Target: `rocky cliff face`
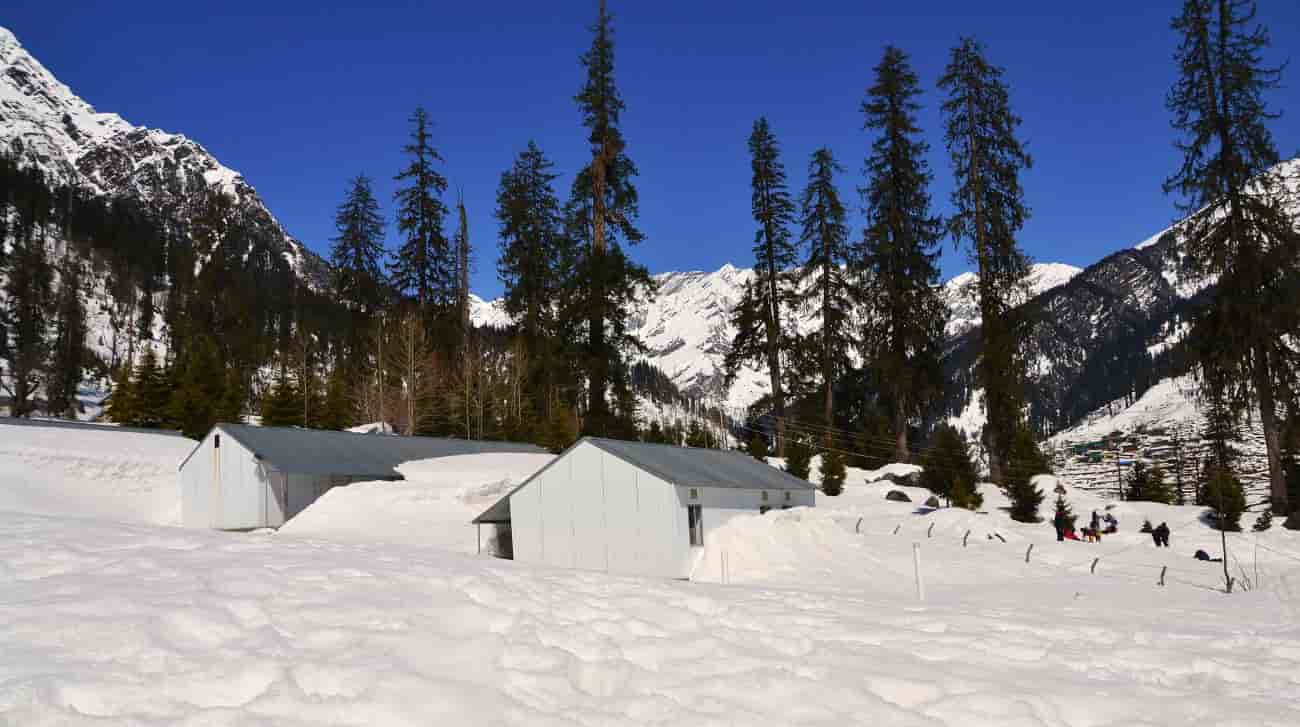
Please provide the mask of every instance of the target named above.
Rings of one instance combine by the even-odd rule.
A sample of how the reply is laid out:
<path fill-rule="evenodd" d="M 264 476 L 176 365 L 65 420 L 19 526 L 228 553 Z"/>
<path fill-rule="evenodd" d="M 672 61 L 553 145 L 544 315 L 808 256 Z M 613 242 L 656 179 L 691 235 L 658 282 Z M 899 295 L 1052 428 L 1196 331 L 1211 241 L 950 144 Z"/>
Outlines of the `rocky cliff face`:
<path fill-rule="evenodd" d="M 0 27 L 0 150 L 43 170 L 49 178 L 108 196 L 126 196 L 141 199 L 183 223 L 196 208 L 196 200 L 209 191 L 219 191 L 231 197 L 249 223 L 274 231 L 276 238 L 283 241 L 279 253 L 310 284 L 320 286 L 325 280 L 324 262 L 285 231 L 255 191 L 239 173 L 224 166 L 198 143 L 179 134 L 135 126 L 115 114 L 98 112 L 66 86 L 23 48 L 11 32 Z"/>

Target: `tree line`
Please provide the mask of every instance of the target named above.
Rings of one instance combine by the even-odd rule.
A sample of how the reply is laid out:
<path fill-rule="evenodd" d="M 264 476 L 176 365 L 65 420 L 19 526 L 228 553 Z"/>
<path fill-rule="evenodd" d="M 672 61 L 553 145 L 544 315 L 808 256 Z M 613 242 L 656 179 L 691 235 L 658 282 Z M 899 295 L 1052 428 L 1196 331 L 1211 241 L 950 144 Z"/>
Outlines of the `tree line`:
<path fill-rule="evenodd" d="M 905 51 L 891 45 L 884 50 L 860 108 L 870 139 L 858 195 L 867 224 L 857 235 L 848 229 L 846 207 L 835 180 L 844 170 L 828 148 L 816 149 L 808 160 L 806 184 L 796 200 L 792 195 L 775 135 L 766 117 L 755 121 L 750 138 L 755 274 L 731 313 L 736 332 L 725 366 L 730 381 L 746 363 L 765 368 L 770 392 L 757 406 L 773 415 L 773 450 L 784 455 L 792 445 L 800 459 L 809 444 L 819 447 L 835 471 L 856 448 L 861 459 L 908 462 L 945 386 L 942 366 L 948 312 L 939 292 L 939 252 L 945 236 L 964 248 L 978 271 L 982 345 L 977 370 L 988 418 L 981 437 L 991 478 L 1020 501 L 1035 498 L 1029 480 L 1042 458 L 1027 431 L 1025 357 L 1019 340 L 1026 324 L 1018 307 L 1029 262 L 1015 238 L 1029 214 L 1018 174 L 1032 163 L 1016 133 L 1020 120 L 1012 110 L 1003 70 L 989 62 L 980 42 L 967 37 L 953 48 L 938 87 L 943 94 L 944 137 L 955 183 L 951 201 L 954 211 L 945 219 L 932 210 L 928 145 L 917 122 L 922 87 Z M 810 312 L 816 332 L 802 335 L 791 322 Z M 953 448 L 950 438 L 939 442 L 934 457 Z M 959 501 L 973 501 L 969 493 L 958 493 Z"/>
<path fill-rule="evenodd" d="M 769 417 L 775 452 L 814 444 L 831 461 L 847 455 L 864 465 L 910 460 L 921 453 L 912 440 L 930 438 L 926 456 L 945 452 L 958 472 L 966 468 L 936 407 L 947 385 L 942 367 L 945 311 L 938 287 L 940 245 L 945 235 L 964 251 L 979 275 L 980 347 L 969 388 L 980 388 L 986 420 L 978 441 L 990 477 L 1011 496 L 1013 511 L 1033 520 L 1042 495 L 1028 480 L 1046 468 L 1029 419 L 1031 406 L 1048 407 L 1027 385 L 1028 336 L 1038 310 L 1021 304 L 1029 261 L 1016 239 L 1030 213 L 1019 177 L 1033 162 L 1021 140 L 1004 70 L 989 61 L 983 44 L 966 37 L 953 48 L 937 85 L 953 185 L 950 213 L 943 219 L 931 209 L 927 147 L 916 121 L 923 91 L 904 51 L 887 46 L 862 102 L 863 126 L 870 138 L 858 193 L 866 224 L 859 234 L 850 233 L 834 177 L 844 171 L 825 147 L 812 152 L 803 193 L 793 198 L 774 132 L 766 118 L 755 120 L 750 138 L 755 275 L 731 313 L 736 336 L 725 366 L 730 380 L 747 363 L 767 371 L 770 392 L 754 406 Z M 1280 72 L 1261 59 L 1269 41 L 1250 0 L 1187 0 L 1170 26 L 1178 35 L 1178 77 L 1167 99 L 1183 162 L 1164 189 L 1180 198 L 1179 245 L 1169 246 L 1190 281 L 1216 284 L 1212 292 L 1187 308 L 1191 334 L 1178 352 L 1197 374 L 1210 422 L 1205 434 L 1218 454 L 1204 474 L 1201 493 L 1231 487 L 1235 439 L 1244 414 L 1254 412 L 1263 426 L 1268 451 L 1272 512 L 1285 513 L 1299 492 L 1295 451 L 1300 451 L 1297 387 L 1300 358 L 1293 341 L 1300 328 L 1300 244 L 1295 181 L 1283 178 L 1267 122 L 1274 118 L 1262 96 L 1280 83 Z M 1085 379 L 1100 384 L 1098 396 L 1126 396 L 1166 366 L 1139 346 L 1153 331 L 1135 331 L 1136 335 L 1110 343 L 1084 371 Z M 816 333 L 801 335 L 793 322 L 810 313 Z M 766 440 L 750 451 L 766 452 Z"/>

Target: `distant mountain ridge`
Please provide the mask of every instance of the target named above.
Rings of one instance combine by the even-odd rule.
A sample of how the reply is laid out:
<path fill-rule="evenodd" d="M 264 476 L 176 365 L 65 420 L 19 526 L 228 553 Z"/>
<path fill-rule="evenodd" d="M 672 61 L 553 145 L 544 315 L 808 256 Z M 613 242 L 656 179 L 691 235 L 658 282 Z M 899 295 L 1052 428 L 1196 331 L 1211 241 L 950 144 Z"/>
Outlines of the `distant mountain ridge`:
<path fill-rule="evenodd" d="M 735 333 L 729 321 L 730 311 L 754 276 L 754 270 L 727 264 L 714 271 L 662 272 L 654 276 L 659 288 L 653 300 L 640 302 L 628 326 L 648 348 L 643 358 L 665 372 L 683 393 L 716 402 L 722 400 L 732 409 L 742 409 L 769 392 L 767 372 L 751 365 L 741 370 L 731 388 L 723 393 L 723 362 Z M 952 313 L 946 328 L 953 339 L 980 325 L 978 307 L 974 298 L 977 275 L 964 272 L 943 284 L 942 294 Z M 1030 297 L 1067 283 L 1082 270 L 1062 263 L 1033 264 L 1027 280 Z M 510 322 L 498 302 L 474 298 L 473 318 L 478 325 L 506 325 Z M 791 322 L 795 330 L 805 334 L 817 328 L 811 311 Z"/>

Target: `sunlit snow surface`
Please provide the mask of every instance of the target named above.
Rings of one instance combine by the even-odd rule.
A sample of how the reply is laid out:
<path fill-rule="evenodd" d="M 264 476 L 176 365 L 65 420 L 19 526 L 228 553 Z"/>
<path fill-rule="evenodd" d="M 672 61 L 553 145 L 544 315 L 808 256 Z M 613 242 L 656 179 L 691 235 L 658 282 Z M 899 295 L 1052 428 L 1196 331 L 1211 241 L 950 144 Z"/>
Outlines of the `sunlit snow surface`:
<path fill-rule="evenodd" d="M 1195 562 L 1188 549 L 1215 541 L 1189 508 L 1117 509 L 1125 533 L 1097 546 L 1055 543 L 1049 527 L 1012 525 L 998 509 L 997 492 L 987 487 L 988 514 L 917 509 L 923 491 L 902 487 L 916 503 L 885 502 L 888 483 L 865 485 L 862 471 L 851 470 L 845 496 L 819 499 L 819 506 L 740 518 L 708 535 L 706 552 L 730 554 L 730 584 L 701 571 L 695 583 L 544 569 L 456 552 L 410 537 L 398 543 L 379 531 L 370 542 L 353 532 L 233 534 L 171 528 L 132 520 L 130 506 L 94 512 L 78 508 L 79 492 L 91 503 L 147 475 L 147 462 L 173 457 L 170 442 L 131 441 L 115 451 L 74 431 L 59 441 L 76 466 L 61 466 L 56 450 L 25 435 L 31 428 L 0 426 L 0 493 L 17 477 L 29 485 L 48 479 L 61 497 L 31 509 L 0 498 L 0 724 L 275 725 L 709 725 L 864 724 L 943 725 L 1298 724 L 1300 707 L 1294 698 L 1300 666 L 1300 538 L 1276 528 L 1260 537 L 1260 589 L 1228 596 L 1212 590 L 1219 565 Z M 426 500 L 464 508 L 473 489 L 490 500 L 488 470 L 460 462 L 464 488 L 422 463 L 406 468 L 408 489 L 425 480 L 450 497 Z M 1173 527 L 1173 549 L 1158 552 L 1133 528 L 1148 509 Z M 928 600 L 917 603 L 912 578 L 912 543 L 920 543 Z M 1169 561 L 1169 586 L 1155 586 L 1160 558 Z M 1070 493 L 1083 516 L 1101 501 Z M 1233 545 L 1243 557 L 1254 536 L 1237 535 Z M 380 530 L 383 502 L 364 515 Z M 341 488 L 359 504 L 367 488 Z M 1103 557 L 1095 575 L 1087 567 L 1094 556 Z"/>

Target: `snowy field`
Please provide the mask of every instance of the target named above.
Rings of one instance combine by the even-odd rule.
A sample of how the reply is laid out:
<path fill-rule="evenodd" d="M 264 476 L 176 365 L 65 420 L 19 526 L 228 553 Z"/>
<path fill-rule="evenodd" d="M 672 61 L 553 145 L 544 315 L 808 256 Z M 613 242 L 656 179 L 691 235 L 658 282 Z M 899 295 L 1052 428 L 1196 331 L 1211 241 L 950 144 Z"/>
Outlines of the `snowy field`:
<path fill-rule="evenodd" d="M 997 508 L 997 492 L 985 489 L 987 514 L 927 510 L 922 491 L 903 487 L 914 503 L 886 502 L 887 483 L 867 484 L 852 471 L 846 495 L 803 508 L 738 519 L 709 535 L 709 553 L 728 552 L 729 578 L 700 571 L 694 583 L 533 568 L 467 553 L 473 532 L 459 518 L 512 483 L 526 465 L 460 463 L 451 475 L 414 462 L 391 493 L 369 485 L 333 491 L 279 533 L 219 533 L 166 527 L 159 512 L 132 513 L 129 503 L 162 501 L 163 466 L 180 440 L 115 432 L 64 432 L 55 442 L 36 428 L 0 427 L 0 725 L 234 725 L 681 725 L 892 724 L 905 725 L 1300 725 L 1300 534 L 1279 530 L 1231 537 L 1256 587 L 1228 596 L 1217 590 L 1223 567 L 1190 559 L 1196 546 L 1218 553 L 1217 535 L 1196 521 L 1197 509 L 1121 503 L 1114 508 L 1123 532 L 1096 545 L 1056 542 L 1049 526 L 1013 525 Z M 1172 549 L 1156 551 L 1136 529 L 1143 515 L 1170 523 Z M 913 544 L 919 544 L 927 599 L 918 602 L 912 572 Z M 1081 518 L 1107 503 L 1071 492 Z M 1169 566 L 1167 586 L 1156 586 L 1161 564 Z M 133 497 L 133 481 L 156 497 Z"/>

